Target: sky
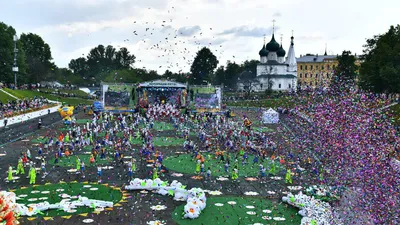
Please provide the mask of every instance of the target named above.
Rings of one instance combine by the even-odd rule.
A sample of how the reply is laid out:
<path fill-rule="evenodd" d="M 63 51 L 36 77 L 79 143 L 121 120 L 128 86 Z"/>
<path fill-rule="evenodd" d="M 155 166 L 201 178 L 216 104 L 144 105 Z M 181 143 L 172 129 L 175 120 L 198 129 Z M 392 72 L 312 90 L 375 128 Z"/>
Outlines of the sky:
<path fill-rule="evenodd" d="M 205 46 L 210 48 L 219 61 L 219 65 L 225 65 L 228 60 L 238 63 L 248 60 L 259 59 L 258 53 L 262 46 L 265 34 L 268 43 L 273 31 L 273 21 L 275 20 L 274 32 L 278 42 L 282 42 L 284 49 L 288 51 L 292 31 L 294 36 L 295 52 L 297 57 L 306 53 L 323 54 L 327 45 L 328 54 L 339 54 L 344 50 L 349 50 L 360 55 L 367 38 L 371 38 L 375 35 L 385 33 L 391 25 L 396 25 L 400 20 L 400 15 L 396 10 L 400 8 L 400 0 L 383 0 L 379 2 L 368 0 L 340 0 L 332 1 L 310 0 L 153 0 L 0 0 L 0 21 L 14 27 L 19 35 L 23 33 L 37 33 L 50 45 L 54 62 L 60 67 L 67 67 L 71 59 L 87 56 L 88 52 L 99 44 L 112 45 L 118 49 L 124 46 L 137 57 L 134 67 L 156 70 L 161 73 L 168 69 L 174 72 L 189 72 L 191 64 L 198 50 Z"/>

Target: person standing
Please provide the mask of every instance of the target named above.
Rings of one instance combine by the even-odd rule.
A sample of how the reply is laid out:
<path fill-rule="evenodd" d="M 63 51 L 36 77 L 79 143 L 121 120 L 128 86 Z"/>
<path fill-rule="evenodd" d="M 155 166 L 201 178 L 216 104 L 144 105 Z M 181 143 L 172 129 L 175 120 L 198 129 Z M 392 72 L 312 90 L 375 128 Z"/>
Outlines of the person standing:
<path fill-rule="evenodd" d="M 31 166 L 30 169 L 29 174 L 30 180 L 29 184 L 30 184 L 34 185 L 36 181 L 36 170 L 34 166 Z"/>
<path fill-rule="evenodd" d="M 11 165 L 10 163 L 8 171 L 8 175 L 7 182 L 9 182 L 13 181 L 13 174 L 12 176 L 13 170 Z"/>
<path fill-rule="evenodd" d="M 24 169 L 23 164 L 22 158 L 19 158 L 18 162 L 16 175 L 20 174 L 24 175 L 25 173 Z"/>

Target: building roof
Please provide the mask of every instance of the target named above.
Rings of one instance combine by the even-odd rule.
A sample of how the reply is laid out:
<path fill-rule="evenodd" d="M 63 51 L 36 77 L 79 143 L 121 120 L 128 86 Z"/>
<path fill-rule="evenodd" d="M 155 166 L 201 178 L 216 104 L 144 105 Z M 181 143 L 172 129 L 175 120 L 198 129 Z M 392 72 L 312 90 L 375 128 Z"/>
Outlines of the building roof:
<path fill-rule="evenodd" d="M 276 52 L 279 48 L 280 46 L 278 42 L 277 43 L 274 37 L 274 34 L 273 34 L 270 42 L 266 45 L 266 49 L 270 52 Z"/>
<path fill-rule="evenodd" d="M 288 53 L 285 63 L 289 65 L 291 67 L 295 67 L 297 65 L 297 61 L 295 56 L 294 45 L 294 38 L 292 35 L 291 40 L 291 42 Z"/>
<path fill-rule="evenodd" d="M 329 59 L 335 59 L 338 57 L 335 55 L 307 55 L 296 59 L 298 63 L 307 62 L 324 62 L 324 60 Z"/>

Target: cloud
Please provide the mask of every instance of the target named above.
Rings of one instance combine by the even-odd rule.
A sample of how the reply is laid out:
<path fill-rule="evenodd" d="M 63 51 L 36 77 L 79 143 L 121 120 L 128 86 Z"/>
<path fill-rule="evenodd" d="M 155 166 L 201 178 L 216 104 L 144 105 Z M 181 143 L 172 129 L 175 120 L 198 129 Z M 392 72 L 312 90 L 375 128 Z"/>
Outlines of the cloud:
<path fill-rule="evenodd" d="M 240 27 L 235 27 L 224 31 L 218 34 L 221 35 L 233 35 L 238 37 L 242 36 L 243 37 L 261 37 L 264 35 L 268 35 L 272 34 L 272 27 L 264 28 L 266 27 L 253 27 L 253 28 L 246 26 L 238 26 Z M 275 27 L 275 31 L 279 29 L 279 27 Z"/>
<path fill-rule="evenodd" d="M 280 17 L 283 15 L 279 12 L 275 12 L 272 16 L 273 17 Z"/>
<path fill-rule="evenodd" d="M 181 36 L 187 37 L 192 36 L 201 30 L 200 26 L 196 25 L 197 26 L 190 26 L 182 27 L 178 29 L 178 35 Z"/>

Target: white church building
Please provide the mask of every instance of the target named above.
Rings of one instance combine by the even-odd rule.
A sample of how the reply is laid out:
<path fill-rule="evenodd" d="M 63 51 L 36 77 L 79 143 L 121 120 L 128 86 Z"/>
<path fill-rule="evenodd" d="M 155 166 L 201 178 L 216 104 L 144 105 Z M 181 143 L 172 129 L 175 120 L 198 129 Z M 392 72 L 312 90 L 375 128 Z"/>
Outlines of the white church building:
<path fill-rule="evenodd" d="M 285 59 L 286 51 L 283 49 L 282 44 L 277 43 L 273 34 L 270 42 L 265 45 L 265 40 L 262 48 L 259 52 L 260 58 L 260 62 L 257 66 L 257 71 L 256 78 L 251 81 L 244 81 L 239 78 L 238 85 L 238 90 L 249 90 L 257 92 L 261 92 L 268 89 L 276 91 L 295 91 L 297 87 L 297 66 L 294 49 L 294 36 L 291 37 L 291 42 L 288 53 L 287 57 Z"/>

